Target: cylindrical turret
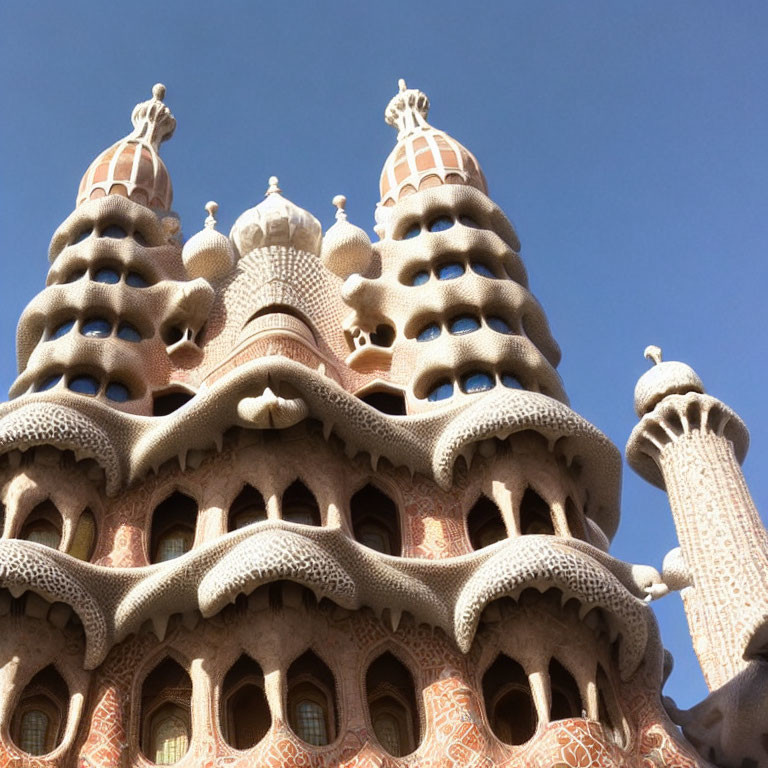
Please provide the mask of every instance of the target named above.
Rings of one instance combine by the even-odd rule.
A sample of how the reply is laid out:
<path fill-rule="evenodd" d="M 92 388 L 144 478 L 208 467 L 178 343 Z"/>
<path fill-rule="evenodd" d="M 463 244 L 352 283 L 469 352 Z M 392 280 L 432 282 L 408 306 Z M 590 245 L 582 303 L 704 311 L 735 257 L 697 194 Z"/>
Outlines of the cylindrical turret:
<path fill-rule="evenodd" d="M 662 362 L 659 348 L 649 347 L 645 354 L 658 363 L 640 379 L 635 391 L 635 405 L 640 419 L 627 444 L 627 461 L 643 478 L 667 491 L 680 543 L 688 585 L 682 592 L 694 645 L 709 689 L 717 689 L 746 667 L 748 659 L 765 652 L 768 641 L 764 627 L 768 626 L 768 538 L 739 467 L 747 451 L 748 435 L 745 425 L 730 408 L 704 392 L 699 378 L 690 367 L 676 362 Z"/>

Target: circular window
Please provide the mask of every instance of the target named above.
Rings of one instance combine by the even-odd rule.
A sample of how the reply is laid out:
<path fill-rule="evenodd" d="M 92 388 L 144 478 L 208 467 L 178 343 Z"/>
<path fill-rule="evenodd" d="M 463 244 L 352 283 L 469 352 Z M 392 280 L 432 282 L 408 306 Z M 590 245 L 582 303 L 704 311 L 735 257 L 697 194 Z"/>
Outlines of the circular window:
<path fill-rule="evenodd" d="M 444 380 L 435 385 L 435 386 L 428 394 L 427 399 L 432 402 L 438 401 L 450 398 L 453 394 L 453 382 L 446 380 Z"/>
<path fill-rule="evenodd" d="M 420 224 L 416 223 L 409 227 L 401 239 L 411 239 L 418 236 L 421 232 L 421 228 Z"/>
<path fill-rule="evenodd" d="M 505 387 L 517 389 L 524 389 L 523 385 L 520 382 L 514 375 L 507 373 L 501 375 L 501 382 Z"/>
<path fill-rule="evenodd" d="M 512 329 L 504 319 L 498 316 L 490 316 L 486 318 L 487 326 L 496 332 L 509 335 L 513 333 Z"/>
<path fill-rule="evenodd" d="M 426 271 L 418 271 L 413 277 L 411 281 L 411 286 L 419 286 L 424 284 L 428 282 L 430 278 L 430 274 Z"/>
<path fill-rule="evenodd" d="M 484 264 L 479 262 L 472 262 L 470 265 L 471 269 L 477 274 L 481 276 L 493 279 L 496 279 L 496 276 L 491 269 Z"/>
<path fill-rule="evenodd" d="M 127 237 L 127 232 L 121 227 L 117 225 L 112 225 L 107 227 L 101 232 L 101 236 L 116 239 L 121 239 Z"/>
<path fill-rule="evenodd" d="M 468 394 L 480 392 L 489 390 L 493 388 L 495 383 L 493 378 L 488 374 L 484 372 L 472 372 L 461 378 L 461 387 L 462 391 Z"/>
<path fill-rule="evenodd" d="M 117 331 L 117 336 L 124 340 L 132 342 L 138 342 L 142 340 L 142 336 L 134 326 L 127 322 L 123 322 L 119 324 Z"/>
<path fill-rule="evenodd" d="M 70 379 L 67 386 L 72 391 L 80 394 L 91 395 L 96 395 L 98 392 L 100 387 L 99 383 L 94 377 L 87 375 L 82 375 Z"/>
<path fill-rule="evenodd" d="M 85 336 L 93 338 L 105 338 L 111 335 L 112 328 L 112 324 L 104 318 L 91 318 L 82 322 L 80 328 L 80 333 Z"/>
<path fill-rule="evenodd" d="M 417 336 L 417 341 L 422 342 L 429 341 L 439 337 L 441 333 L 441 327 L 433 322 L 421 330 Z"/>
<path fill-rule="evenodd" d="M 37 391 L 44 391 L 49 390 L 56 386 L 60 382 L 62 377 L 60 373 L 49 377 L 43 380 L 36 388 Z"/>
<path fill-rule="evenodd" d="M 92 231 L 91 228 L 87 228 L 80 231 L 71 242 L 71 244 L 76 244 L 82 242 L 90 236 Z"/>
<path fill-rule="evenodd" d="M 449 229 L 453 226 L 454 222 L 452 218 L 447 216 L 441 216 L 431 221 L 428 226 L 429 232 L 440 232 Z"/>
<path fill-rule="evenodd" d="M 465 268 L 463 264 L 451 262 L 438 267 L 437 272 L 437 278 L 440 280 L 448 280 L 455 279 L 462 276 L 465 272 Z"/>
<path fill-rule="evenodd" d="M 126 284 L 132 287 L 141 288 L 147 287 L 149 284 L 145 278 L 139 273 L 134 271 L 132 271 L 127 273 L 125 280 Z"/>
<path fill-rule="evenodd" d="M 111 284 L 119 283 L 120 279 L 120 273 L 111 268 L 102 268 L 95 272 L 92 279 L 96 282 Z"/>
<path fill-rule="evenodd" d="M 469 315 L 465 315 L 454 318 L 450 321 L 449 330 L 451 334 L 460 335 L 470 333 L 479 329 L 480 325 L 479 320 L 475 317 Z"/>
<path fill-rule="evenodd" d="M 116 402 L 127 402 L 130 398 L 130 392 L 126 386 L 118 382 L 110 382 L 107 386 L 105 392 L 107 398 Z"/>
<path fill-rule="evenodd" d="M 53 330 L 49 337 L 51 340 L 60 338 L 70 332 L 74 326 L 75 320 L 70 320 L 63 323 Z"/>

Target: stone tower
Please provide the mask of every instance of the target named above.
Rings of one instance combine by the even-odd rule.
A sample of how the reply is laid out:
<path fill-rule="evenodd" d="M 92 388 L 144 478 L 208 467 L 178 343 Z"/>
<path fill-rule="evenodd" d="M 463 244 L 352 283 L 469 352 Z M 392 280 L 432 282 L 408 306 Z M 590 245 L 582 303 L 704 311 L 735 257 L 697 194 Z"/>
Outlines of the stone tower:
<path fill-rule="evenodd" d="M 238 217 L 228 237 L 216 229 L 216 202 L 209 202 L 203 229 L 182 245 L 169 174 L 157 152 L 176 127 L 161 85 L 133 112 L 134 131 L 97 157 L 83 176 L 75 209 L 52 236 L 47 285 L 23 312 L 18 331 L 18 376 L 0 413 L 0 486 L 3 508 L 0 568 L 0 766 L 123 768 L 130 766 L 325 768 L 545 766 L 705 766 L 705 759 L 680 734 L 662 705 L 663 649 L 648 601 L 669 591 L 656 569 L 620 562 L 607 552 L 619 518 L 620 453 L 601 432 L 572 410 L 556 368 L 561 357 L 542 308 L 531 293 L 515 229 L 491 198 L 477 157 L 454 138 L 428 124 L 428 97 L 402 83 L 385 111 L 398 139 L 381 172 L 374 242 L 347 218 L 345 197 L 335 197 L 336 221 L 324 234 L 317 218 L 291 201 L 272 176 L 263 199 Z M 739 424 L 722 405 L 659 382 L 654 372 L 638 398 L 644 421 L 630 451 L 633 464 L 657 483 L 659 463 L 681 521 L 692 497 L 690 467 L 712 462 L 711 491 L 727 487 L 748 520 L 728 531 L 763 537 L 727 442 L 742 450 Z M 687 600 L 703 663 L 728 653 L 728 675 L 743 669 L 737 654 L 764 641 L 750 639 L 764 616 L 764 594 L 748 615 L 713 609 L 727 588 L 714 576 Z M 668 415 L 682 396 L 685 418 L 718 418 L 693 441 Z M 684 558 L 693 579 L 708 540 L 681 532 Z M 760 565 L 738 571 L 757 590 L 761 584 Z M 723 499 L 712 504 L 712 518 L 727 524 Z"/>

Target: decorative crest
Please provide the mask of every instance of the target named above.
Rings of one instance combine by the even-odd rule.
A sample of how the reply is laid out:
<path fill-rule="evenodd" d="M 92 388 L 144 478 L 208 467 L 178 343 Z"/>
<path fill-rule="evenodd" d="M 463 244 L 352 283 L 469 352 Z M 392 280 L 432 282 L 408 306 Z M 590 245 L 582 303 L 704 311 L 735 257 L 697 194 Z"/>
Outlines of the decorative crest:
<path fill-rule="evenodd" d="M 152 99 L 138 104 L 134 109 L 131 117 L 134 128 L 131 138 L 140 139 L 150 144 L 157 149 L 162 142 L 168 139 L 173 135 L 176 125 L 176 121 L 170 110 L 163 102 L 167 88 L 163 84 L 159 83 L 153 86 L 152 93 Z"/>
<path fill-rule="evenodd" d="M 385 119 L 387 123 L 398 129 L 398 140 L 403 138 L 418 130 L 423 130 L 430 127 L 426 120 L 429 110 L 429 99 L 422 91 L 415 89 L 408 89 L 404 79 L 400 79 L 398 83 L 399 93 L 390 100 L 385 112 Z"/>
<path fill-rule="evenodd" d="M 648 345 L 644 351 L 644 357 L 652 361 L 655 365 L 659 365 L 662 361 L 662 352 L 661 348 L 655 345 Z"/>
<path fill-rule="evenodd" d="M 347 215 L 345 209 L 346 204 L 347 200 L 344 195 L 337 195 L 332 199 L 332 203 L 337 209 L 335 216 L 337 221 L 347 221 Z"/>
<path fill-rule="evenodd" d="M 282 194 L 282 190 L 279 186 L 279 180 L 277 176 L 271 176 L 268 182 L 269 186 L 265 194 L 265 197 L 275 193 Z"/>
<path fill-rule="evenodd" d="M 215 229 L 216 224 L 217 222 L 215 216 L 219 206 L 217 202 L 213 201 L 209 201 L 205 206 L 205 210 L 208 212 L 208 216 L 205 221 L 205 227 L 209 229 Z"/>

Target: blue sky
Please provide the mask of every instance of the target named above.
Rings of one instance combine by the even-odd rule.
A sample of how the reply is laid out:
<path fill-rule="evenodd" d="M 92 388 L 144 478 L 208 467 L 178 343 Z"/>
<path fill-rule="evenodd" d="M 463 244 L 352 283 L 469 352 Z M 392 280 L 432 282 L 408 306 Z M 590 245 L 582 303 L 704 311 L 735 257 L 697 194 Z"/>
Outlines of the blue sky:
<path fill-rule="evenodd" d="M 119 4 L 4 1 L 0 6 L 0 100 L 0 248 L 5 276 L 0 283 L 0 389 L 7 390 L 15 376 L 15 325 L 24 305 L 44 286 L 48 243 L 55 228 L 73 209 L 78 181 L 94 156 L 130 130 L 130 110 L 161 80 L 179 127 L 162 152 L 173 179 L 176 209 L 189 236 L 202 226 L 205 201 L 218 200 L 220 229 L 227 231 L 240 212 L 260 201 L 269 175 L 276 173 L 286 194 L 330 226 L 333 194 L 346 193 L 351 220 L 371 231 L 379 171 L 396 138 L 382 116 L 399 76 L 427 92 L 433 105 L 429 120 L 467 145 L 480 158 L 493 197 L 517 226 L 533 291 L 544 306 L 564 354 L 560 370 L 574 408 L 602 429 L 622 450 L 633 425 L 632 394 L 637 377 L 648 367 L 641 354 L 648 343 L 662 345 L 666 359 L 682 359 L 695 367 L 710 393 L 723 399 L 747 421 L 754 442 L 744 468 L 758 507 L 768 509 L 768 433 L 764 406 L 766 302 L 768 71 L 768 5 L 760 2 L 517 2 L 470 4 L 456 2 L 322 3 L 180 2 Z M 657 565 L 676 541 L 666 496 L 625 470 L 622 521 L 612 552 L 623 559 Z M 666 690 L 682 707 L 691 705 L 707 691 L 690 644 L 679 598 L 675 594 L 656 604 L 664 640 L 677 662 Z"/>

